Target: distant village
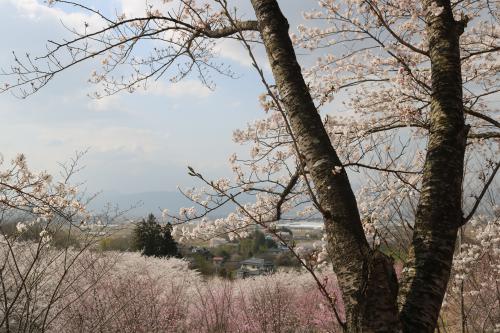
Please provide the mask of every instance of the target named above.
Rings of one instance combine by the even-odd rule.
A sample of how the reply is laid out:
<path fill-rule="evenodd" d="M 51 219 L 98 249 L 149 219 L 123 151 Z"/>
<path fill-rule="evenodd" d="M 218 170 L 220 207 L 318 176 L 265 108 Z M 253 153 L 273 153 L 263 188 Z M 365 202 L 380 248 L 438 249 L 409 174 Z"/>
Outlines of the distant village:
<path fill-rule="evenodd" d="M 246 278 L 260 275 L 271 274 L 279 268 L 284 269 L 292 269 L 300 267 L 300 263 L 290 250 L 289 246 L 312 248 L 315 243 L 321 242 L 323 231 L 323 224 L 319 221 L 296 221 L 298 222 L 279 223 L 274 234 L 269 234 L 262 228 L 256 227 L 247 238 L 231 240 L 227 237 L 218 237 L 205 241 L 194 242 L 189 244 L 178 244 L 179 255 L 190 263 L 191 268 L 197 270 L 205 276 L 218 276 L 230 279 Z M 134 222 L 129 222 L 126 226 L 120 225 L 109 225 L 105 236 L 101 241 L 100 246 L 103 250 L 134 251 L 133 238 L 133 230 Z M 286 245 L 282 243 L 279 239 L 284 240 Z"/>

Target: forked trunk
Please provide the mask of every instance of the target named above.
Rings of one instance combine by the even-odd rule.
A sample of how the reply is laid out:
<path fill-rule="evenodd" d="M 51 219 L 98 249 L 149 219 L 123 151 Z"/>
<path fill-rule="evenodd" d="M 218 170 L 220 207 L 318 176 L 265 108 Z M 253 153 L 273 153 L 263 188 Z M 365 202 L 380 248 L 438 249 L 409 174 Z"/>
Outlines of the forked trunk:
<path fill-rule="evenodd" d="M 333 268 L 337 276 L 346 309 L 346 332 L 398 332 L 402 329 L 406 332 L 434 332 L 450 273 L 457 231 L 462 220 L 461 199 L 463 164 L 467 132 L 463 112 L 459 38 L 463 30 L 463 23 L 454 21 L 449 1 L 439 2 L 438 6 L 444 6 L 443 12 L 436 16 L 431 12 L 427 18 L 432 69 L 432 97 L 430 119 L 431 125 L 420 200 L 416 218 L 411 259 L 407 266 L 408 270 L 399 293 L 401 309 L 399 315 L 397 305 L 398 285 L 391 260 L 381 252 L 371 250 L 364 235 L 356 201 L 345 170 L 332 172 L 342 165 L 332 145 L 303 78 L 288 32 L 288 24 L 275 0 L 252 0 L 262 38 L 292 133 L 309 172 L 323 214 Z M 426 7 L 432 6 L 429 0 Z"/>
<path fill-rule="evenodd" d="M 458 229 L 462 221 L 462 187 L 464 158 L 468 128 L 465 124 L 464 117 L 459 40 L 464 28 L 465 22 L 458 22 L 454 19 L 449 1 L 436 1 L 438 7 L 443 7 L 443 11 L 438 16 L 431 12 L 427 16 L 429 47 L 432 75 L 432 88 L 430 122 L 430 131 L 420 199 L 417 212 L 413 237 L 413 244 L 407 272 L 402 283 L 400 295 L 401 319 L 405 332 L 433 332 L 435 328 L 450 274 Z M 425 7 L 430 8 L 432 1 L 426 0 Z"/>

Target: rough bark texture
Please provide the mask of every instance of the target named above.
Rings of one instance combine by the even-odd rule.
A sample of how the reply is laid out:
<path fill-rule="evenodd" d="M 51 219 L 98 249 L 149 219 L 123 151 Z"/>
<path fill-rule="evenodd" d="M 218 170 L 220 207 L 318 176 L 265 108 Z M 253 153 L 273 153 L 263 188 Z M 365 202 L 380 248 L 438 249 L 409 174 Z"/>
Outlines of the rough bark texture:
<path fill-rule="evenodd" d="M 412 249 L 407 272 L 402 284 L 400 293 L 401 321 L 405 332 L 433 332 L 435 328 L 449 278 L 458 227 L 462 220 L 462 192 L 463 164 L 468 127 L 464 124 L 459 39 L 465 23 L 454 21 L 449 1 L 437 1 L 437 5 L 445 8 L 438 17 L 430 13 L 427 18 L 432 77 L 432 89 L 430 119 L 430 131 L 420 199 L 415 224 Z M 424 6 L 429 8 L 432 2 L 427 0 Z"/>
<path fill-rule="evenodd" d="M 281 12 L 276 0 L 252 0 L 258 23 L 259 30 L 264 43 L 272 70 L 286 114 L 299 148 L 311 177 L 322 209 L 332 261 L 343 295 L 347 316 L 347 331 L 352 332 L 392 332 L 398 330 L 397 301 L 397 283 L 391 261 L 383 253 L 371 251 L 364 235 L 355 197 L 345 171 L 333 174 L 334 167 L 342 165 L 331 143 L 302 75 L 288 32 L 288 22 Z"/>
<path fill-rule="evenodd" d="M 362 228 L 355 198 L 345 171 L 338 173 L 331 172 L 341 163 L 330 141 L 304 80 L 288 34 L 288 25 L 275 0 L 252 0 L 258 25 L 286 114 L 299 149 L 311 177 L 323 214 L 333 266 L 342 292 L 347 314 L 346 327 L 348 332 L 399 332 L 401 324 L 405 332 L 434 332 L 449 277 L 458 228 L 462 220 L 461 196 L 464 157 L 467 134 L 463 109 L 459 39 L 464 27 L 463 23 L 454 20 L 449 1 L 441 0 L 436 4 L 445 8 L 437 17 L 431 12 L 428 17 L 429 52 L 432 69 L 432 89 L 430 119 L 430 131 L 420 199 L 415 224 L 412 249 L 399 296 L 401 309 L 399 319 L 397 306 L 398 286 L 395 276 L 392 261 L 380 252 L 370 250 Z M 430 7 L 432 3 L 428 0 L 424 5 Z"/>

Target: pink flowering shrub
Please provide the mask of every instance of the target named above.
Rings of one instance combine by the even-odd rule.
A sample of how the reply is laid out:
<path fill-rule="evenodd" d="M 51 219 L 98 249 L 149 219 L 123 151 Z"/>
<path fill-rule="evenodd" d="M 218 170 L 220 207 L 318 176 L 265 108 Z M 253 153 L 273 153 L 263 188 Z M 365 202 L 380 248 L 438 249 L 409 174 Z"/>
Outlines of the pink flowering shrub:
<path fill-rule="evenodd" d="M 81 301 L 83 295 L 86 291 L 94 288 L 95 284 L 112 266 L 110 262 L 110 256 L 103 257 L 102 253 L 69 249 L 58 249 L 32 242 L 17 242 L 7 243 L 7 238 L 0 236 L 0 279 L 1 283 L 0 300 L 0 332 L 16 332 L 51 331 L 65 314 L 70 304 Z M 87 279 L 86 275 L 93 275 L 94 281 Z"/>
<path fill-rule="evenodd" d="M 442 311 L 442 324 L 452 331 L 489 332 L 500 332 L 500 296 L 499 292 L 500 272 L 500 211 L 497 209 L 495 218 L 480 216 L 472 221 L 472 227 L 464 230 L 460 241 L 460 245 L 455 254 L 453 269 Z"/>
<path fill-rule="evenodd" d="M 63 332 L 208 332 L 330 332 L 338 326 L 335 317 L 324 297 L 319 291 L 311 276 L 303 272 L 283 272 L 268 276 L 262 276 L 251 279 L 230 281 L 216 278 L 205 280 L 196 272 L 188 269 L 187 262 L 177 259 L 144 258 L 134 253 L 129 253 L 118 255 L 112 253 L 108 255 L 115 261 L 113 269 L 93 284 L 91 288 L 72 304 L 68 305 L 52 330 Z M 327 283 L 327 288 L 333 297 L 338 297 L 338 291 L 331 276 L 331 282 Z M 93 272 L 89 269 L 85 274 L 87 285 L 92 284 Z"/>
<path fill-rule="evenodd" d="M 199 332 L 238 332 L 238 325 L 235 319 L 235 314 L 238 310 L 234 308 L 235 297 L 234 299 L 234 289 L 231 282 L 217 279 L 196 284 L 193 289 L 191 306 L 187 323 L 188 331 Z"/>
<path fill-rule="evenodd" d="M 337 326 L 337 321 L 325 298 L 320 292 L 317 286 L 311 277 L 305 273 L 295 273 L 280 273 L 269 276 L 264 276 L 251 280 L 241 280 L 237 282 L 238 298 L 236 303 L 243 325 L 240 324 L 238 332 L 328 332 Z M 334 298 L 338 296 L 338 288 L 332 285 L 328 292 Z"/>
<path fill-rule="evenodd" d="M 156 258 L 143 257 L 135 253 L 118 256 L 114 269 L 109 271 L 106 277 L 95 282 L 92 289 L 87 292 L 76 302 L 70 305 L 62 316 L 58 330 L 65 332 L 176 332 L 183 331 L 188 312 L 189 285 L 196 282 L 199 278 L 196 272 L 188 270 L 186 262 L 176 259 L 164 260 Z M 95 277 L 88 271 L 87 278 L 91 280 Z"/>
<path fill-rule="evenodd" d="M 56 258 L 58 252 L 47 248 L 28 282 L 33 286 L 31 295 L 37 298 L 33 300 L 23 293 L 11 311 L 10 318 L 22 318 L 23 310 L 28 303 L 33 309 L 31 314 L 48 317 L 43 327 L 48 332 L 228 332 L 242 333 L 263 332 L 341 332 L 336 315 L 345 320 L 340 294 L 334 275 L 330 274 L 317 276 L 336 305 L 337 315 L 309 273 L 296 271 L 278 272 L 272 275 L 231 281 L 215 278 L 206 280 L 195 271 L 188 269 L 188 262 L 178 259 L 163 259 L 141 256 L 136 253 L 123 253 L 87 251 L 76 256 L 76 252 L 67 251 L 66 259 L 72 258 L 76 261 L 67 272 L 63 269 L 64 257 Z M 474 234 L 476 238 L 462 245 L 462 252 L 457 252 L 453 277 L 441 317 L 441 325 L 453 331 L 463 325 L 473 331 L 494 331 L 499 318 L 496 285 L 498 281 L 498 233 L 485 229 Z M 24 255 L 30 255 L 29 247 L 13 247 L 20 264 Z M 16 284 L 16 280 L 5 275 L 3 281 L 7 286 Z M 30 327 L 35 327 L 40 322 L 33 320 Z"/>

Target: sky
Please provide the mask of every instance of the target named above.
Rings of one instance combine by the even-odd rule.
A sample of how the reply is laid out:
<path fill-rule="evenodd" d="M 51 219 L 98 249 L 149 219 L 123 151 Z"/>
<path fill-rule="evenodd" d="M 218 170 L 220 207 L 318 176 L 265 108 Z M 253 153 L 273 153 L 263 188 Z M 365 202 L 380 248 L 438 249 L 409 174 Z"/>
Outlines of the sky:
<path fill-rule="evenodd" d="M 192 77 L 173 85 L 165 79 L 151 84 L 150 89 L 132 94 L 124 93 L 99 100 L 93 100 L 86 96 L 94 89 L 87 81 L 96 64 L 88 62 L 62 73 L 40 91 L 26 99 L 19 99 L 9 93 L 0 94 L 0 152 L 7 161 L 19 153 L 24 153 L 33 169 L 57 173 L 59 163 L 69 160 L 75 152 L 89 149 L 82 161 L 83 168 L 76 180 L 85 182 L 89 192 L 132 193 L 158 191 L 175 191 L 177 186 L 183 187 L 197 185 L 187 174 L 188 164 L 211 178 L 229 174 L 228 159 L 233 152 L 243 153 L 247 149 L 232 142 L 232 131 L 264 115 L 258 104 L 258 97 L 263 91 L 256 73 L 251 69 L 249 60 L 241 46 L 226 42 L 219 47 L 221 60 L 231 65 L 240 78 L 234 79 L 214 75 L 217 86 L 213 92 Z M 80 26 L 86 21 L 93 21 L 86 14 L 64 6 L 49 7 L 37 0 L 0 0 L 2 47 L 0 54 L 0 67 L 6 69 L 13 63 L 12 50 L 21 55 L 27 52 L 34 55 L 42 53 L 47 40 L 60 40 L 69 36 L 63 25 Z M 99 1 L 83 1 L 88 6 L 95 6 L 106 12 L 117 10 L 132 14 L 142 13 L 146 3 L 140 0 L 119 0 Z M 280 4 L 292 27 L 300 24 L 302 11 L 314 7 L 315 1 L 281 0 Z M 238 0 L 236 4 L 241 12 L 251 16 L 249 0 Z M 261 52 L 260 59 L 265 59 Z"/>

